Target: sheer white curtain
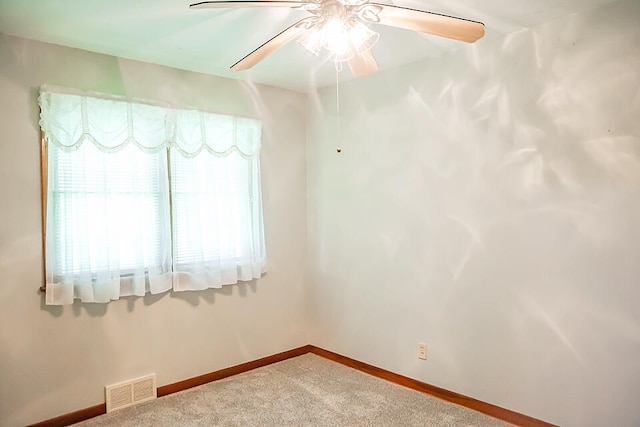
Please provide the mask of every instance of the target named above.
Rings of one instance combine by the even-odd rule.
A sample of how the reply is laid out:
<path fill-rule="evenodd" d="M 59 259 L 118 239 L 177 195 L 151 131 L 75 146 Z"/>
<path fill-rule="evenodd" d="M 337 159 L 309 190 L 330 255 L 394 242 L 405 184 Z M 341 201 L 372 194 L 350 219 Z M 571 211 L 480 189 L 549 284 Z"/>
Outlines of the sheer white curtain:
<path fill-rule="evenodd" d="M 173 109 L 166 105 L 145 101 L 44 86 L 40 93 L 41 127 L 47 143 L 46 278 L 46 304 L 71 304 L 75 298 L 87 302 L 107 302 L 126 295 L 141 295 L 174 290 L 195 290 L 259 278 L 266 270 L 258 156 L 260 147 L 261 126 L 259 121 L 190 110 Z"/>
<path fill-rule="evenodd" d="M 67 152 L 54 145 L 49 148 L 49 174 L 46 223 L 47 301 L 54 303 L 72 303 L 74 296 L 84 301 L 105 302 L 127 295 L 143 295 L 148 292 L 156 293 L 166 291 L 171 287 L 169 238 L 170 234 L 168 192 L 166 182 L 166 155 L 164 151 L 147 155 L 131 144 L 114 153 L 103 153 L 94 144 L 82 144 L 77 150 Z"/>
<path fill-rule="evenodd" d="M 260 176 L 258 157 L 258 146 L 250 143 L 260 139 L 260 128 L 253 120 L 224 116 L 216 116 L 195 111 L 180 111 L 176 117 L 176 143 L 170 150 L 173 232 L 174 290 L 195 290 L 224 285 L 259 278 L 266 268 L 265 249 L 261 209 Z"/>

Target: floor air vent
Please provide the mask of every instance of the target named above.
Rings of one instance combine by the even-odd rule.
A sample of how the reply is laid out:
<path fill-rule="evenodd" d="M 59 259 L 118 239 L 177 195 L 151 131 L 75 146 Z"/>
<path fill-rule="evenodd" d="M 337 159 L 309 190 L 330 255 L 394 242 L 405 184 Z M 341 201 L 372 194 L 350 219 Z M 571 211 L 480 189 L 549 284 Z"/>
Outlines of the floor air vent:
<path fill-rule="evenodd" d="M 108 386 L 105 387 L 106 403 L 106 410 L 109 412 L 137 404 L 146 401 L 157 398 L 156 379 L 155 373 L 147 376 Z"/>

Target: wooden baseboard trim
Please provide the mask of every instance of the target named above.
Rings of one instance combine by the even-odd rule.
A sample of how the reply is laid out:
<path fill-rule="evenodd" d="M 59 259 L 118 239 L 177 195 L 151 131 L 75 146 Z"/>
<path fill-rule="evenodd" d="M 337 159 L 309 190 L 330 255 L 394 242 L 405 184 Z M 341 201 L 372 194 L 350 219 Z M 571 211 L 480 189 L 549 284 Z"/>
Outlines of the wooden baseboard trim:
<path fill-rule="evenodd" d="M 269 356 L 259 359 L 220 370 L 174 383 L 158 387 L 157 392 L 158 397 L 163 396 L 184 390 L 248 371 L 305 354 L 311 351 L 311 345 L 306 345 L 301 347 Z M 26 427 L 63 427 L 89 419 L 106 413 L 106 404 L 102 403 L 94 406 L 63 415 L 33 424 Z"/>
<path fill-rule="evenodd" d="M 251 370 L 305 354 L 311 352 L 311 346 L 307 345 L 298 348 L 273 355 L 213 372 L 164 386 L 158 387 L 158 397 L 185 390 L 194 387 L 231 376 L 246 372 Z"/>
<path fill-rule="evenodd" d="M 344 365 L 368 374 L 391 382 L 441 399 L 485 414 L 498 419 L 523 427 L 558 427 L 552 424 L 491 404 L 469 397 L 407 377 L 347 357 L 315 346 L 310 346 L 310 352 L 327 359 Z"/>
<path fill-rule="evenodd" d="M 28 427 L 63 427 L 93 418 L 106 413 L 106 402 L 101 404 L 97 405 L 66 414 L 40 422 L 27 426 Z"/>
<path fill-rule="evenodd" d="M 162 386 L 157 389 L 158 397 L 167 395 L 245 372 L 305 354 L 311 353 L 371 375 L 417 391 L 425 393 L 449 402 L 454 403 L 516 425 L 524 427 L 558 427 L 552 424 L 500 407 L 407 377 L 350 358 L 312 345 L 306 345 L 301 347 L 262 358 L 174 383 Z M 95 417 L 106 413 L 106 403 L 100 404 L 33 424 L 26 427 L 63 427 Z"/>

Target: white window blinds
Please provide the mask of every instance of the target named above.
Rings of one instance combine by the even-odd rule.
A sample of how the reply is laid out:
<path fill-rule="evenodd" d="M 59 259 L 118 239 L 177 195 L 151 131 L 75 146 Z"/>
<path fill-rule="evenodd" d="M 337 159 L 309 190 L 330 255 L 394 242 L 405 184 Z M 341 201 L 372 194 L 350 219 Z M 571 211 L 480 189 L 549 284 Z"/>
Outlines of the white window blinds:
<path fill-rule="evenodd" d="M 47 143 L 46 278 L 46 300 L 48 304 L 70 304 L 75 298 L 89 302 L 106 302 L 127 295 L 140 295 L 175 290 L 197 290 L 259 278 L 266 270 L 266 262 L 261 201 L 259 162 L 261 126 L 259 121 L 190 110 L 173 109 L 166 105 L 99 94 L 89 94 L 45 86 L 40 90 L 41 126 Z"/>

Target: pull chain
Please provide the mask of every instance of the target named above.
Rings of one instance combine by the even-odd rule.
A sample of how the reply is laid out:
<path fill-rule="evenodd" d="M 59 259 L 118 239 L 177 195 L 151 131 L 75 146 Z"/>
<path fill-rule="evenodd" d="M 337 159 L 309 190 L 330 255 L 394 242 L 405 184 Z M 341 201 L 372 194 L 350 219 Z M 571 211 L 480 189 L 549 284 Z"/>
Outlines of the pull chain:
<path fill-rule="evenodd" d="M 342 151 L 340 147 L 341 137 L 340 107 L 339 86 L 339 73 L 342 69 L 342 62 L 335 62 L 336 76 L 336 107 L 337 129 L 337 138 L 338 143 L 337 152 L 339 153 Z"/>

